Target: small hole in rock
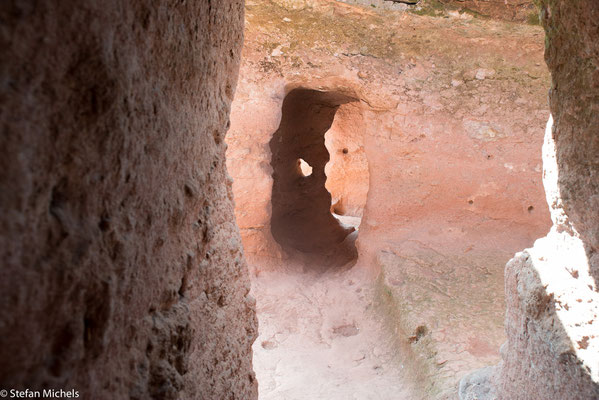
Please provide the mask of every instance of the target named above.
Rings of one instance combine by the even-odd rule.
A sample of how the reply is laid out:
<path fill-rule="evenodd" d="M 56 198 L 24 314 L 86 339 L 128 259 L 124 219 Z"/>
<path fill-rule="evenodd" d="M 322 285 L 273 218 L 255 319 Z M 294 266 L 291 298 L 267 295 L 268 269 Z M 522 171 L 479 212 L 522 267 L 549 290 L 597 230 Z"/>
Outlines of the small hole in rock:
<path fill-rule="evenodd" d="M 415 343 L 417 342 L 424 336 L 428 333 L 428 329 L 425 325 L 421 325 L 416 328 L 416 329 L 413 335 L 409 337 L 408 338 L 408 342 L 411 343 Z"/>
<path fill-rule="evenodd" d="M 304 177 L 307 177 L 311 175 L 313 170 L 313 168 L 304 160 L 300 158 L 298 161 L 300 169 L 301 172 Z"/>
<path fill-rule="evenodd" d="M 109 220 L 108 218 L 103 216 L 100 220 L 98 224 L 99 229 L 103 232 L 106 232 L 109 228 L 110 227 Z"/>

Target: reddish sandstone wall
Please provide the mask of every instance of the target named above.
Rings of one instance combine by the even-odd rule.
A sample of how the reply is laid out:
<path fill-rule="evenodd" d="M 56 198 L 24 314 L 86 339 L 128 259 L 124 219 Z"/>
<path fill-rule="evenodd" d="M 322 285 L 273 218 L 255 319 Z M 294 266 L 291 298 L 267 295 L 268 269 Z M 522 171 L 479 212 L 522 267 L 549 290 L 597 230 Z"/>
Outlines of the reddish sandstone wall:
<path fill-rule="evenodd" d="M 229 106 L 235 89 L 243 27 L 243 4 L 242 0 L 206 1 L 4 1 L 0 6 L 0 47 L 1 51 L 0 116 L 2 158 L 0 162 L 0 249 L 1 255 L 0 388 L 76 388 L 85 399 L 218 399 L 252 399 L 258 396 L 251 366 L 251 346 L 256 334 L 254 307 L 233 212 L 230 182 L 226 173 L 223 138 L 228 127 Z"/>
<path fill-rule="evenodd" d="M 550 228 L 550 220 L 540 179 L 542 174 L 541 147 L 545 122 L 549 114 L 546 99 L 549 75 L 543 63 L 543 33 L 541 28 L 451 14 L 448 18 L 419 17 L 412 14 L 382 14 L 370 6 L 358 7 L 331 1 L 281 1 L 248 3 L 245 47 L 238 90 L 232 108 L 227 161 L 234 183 L 237 219 L 250 265 L 256 273 L 273 268 L 296 267 L 272 236 L 273 151 L 269 145 L 281 123 L 284 98 L 295 88 L 344 93 L 360 101 L 341 105 L 325 138 L 340 139 L 328 147 L 332 160 L 327 165 L 327 186 L 334 197 L 344 192 L 363 196 L 351 202 L 357 206 L 367 197 L 356 242 L 359 255 L 356 267 L 381 275 L 377 285 L 396 314 L 386 312 L 395 335 L 425 361 L 406 366 L 418 372 L 420 387 L 428 391 L 424 398 L 455 398 L 458 380 L 471 370 L 499 362 L 499 347 L 504 341 L 504 266 L 514 252 L 530 245 Z M 424 325 L 428 331 L 426 339 L 415 342 L 410 339 Z M 347 145 L 349 165 L 337 164 Z M 290 4 L 305 4 L 295 10 Z"/>

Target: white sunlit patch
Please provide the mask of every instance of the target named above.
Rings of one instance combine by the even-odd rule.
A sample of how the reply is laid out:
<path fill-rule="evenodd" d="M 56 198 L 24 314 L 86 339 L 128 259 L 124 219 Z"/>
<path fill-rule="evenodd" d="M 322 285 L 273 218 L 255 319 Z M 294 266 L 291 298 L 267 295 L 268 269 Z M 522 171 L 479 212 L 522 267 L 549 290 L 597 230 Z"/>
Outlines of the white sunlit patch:
<path fill-rule="evenodd" d="M 577 232 L 569 223 L 563 208 L 560 190 L 558 183 L 559 171 L 556 158 L 556 150 L 552 135 L 553 120 L 551 116 L 547 125 L 543 150 L 543 160 L 544 166 L 543 181 L 554 225 L 547 237 L 537 240 L 533 248 L 526 250 L 532 256 L 532 264 L 538 275 L 547 294 L 552 295 L 555 302 L 555 311 L 579 360 L 587 367 L 593 381 L 599 382 L 599 332 L 597 316 L 599 315 L 599 294 L 596 290 L 596 283 L 590 273 L 590 267 L 584 245 Z M 559 226 L 568 226 L 568 230 L 560 231 Z"/>
<path fill-rule="evenodd" d="M 564 329 L 579 360 L 589 369 L 592 381 L 599 382 L 599 331 L 597 327 L 599 311 L 599 294 L 595 290 L 595 282 L 589 272 L 589 262 L 582 241 L 575 235 L 564 232 L 558 232 L 554 227 L 547 237 L 537 240 L 533 248 L 527 250 L 532 257 L 533 265 L 547 293 L 553 295 L 556 313 Z"/>
<path fill-rule="evenodd" d="M 307 177 L 311 175 L 313 171 L 313 168 L 304 160 L 300 158 L 299 160 L 300 170 L 303 176 Z"/>

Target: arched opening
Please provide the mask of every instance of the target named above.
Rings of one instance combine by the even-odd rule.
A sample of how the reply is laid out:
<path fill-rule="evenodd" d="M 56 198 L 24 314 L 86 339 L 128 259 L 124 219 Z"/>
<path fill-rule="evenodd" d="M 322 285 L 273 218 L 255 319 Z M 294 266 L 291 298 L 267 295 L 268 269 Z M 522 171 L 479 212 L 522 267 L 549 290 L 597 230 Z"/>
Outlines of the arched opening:
<path fill-rule="evenodd" d="M 328 267 L 345 265 L 356 258 L 355 235 L 351 235 L 355 228 L 342 224 L 331 212 L 331 195 L 325 186 L 327 179 L 325 168 L 331 157 L 325 145 L 325 134 L 331 127 L 340 106 L 357 101 L 356 99 L 337 92 L 325 92 L 307 89 L 294 89 L 283 100 L 281 124 L 270 141 L 271 161 L 273 176 L 271 231 L 274 238 L 288 254 L 301 256 L 309 259 L 311 264 Z"/>

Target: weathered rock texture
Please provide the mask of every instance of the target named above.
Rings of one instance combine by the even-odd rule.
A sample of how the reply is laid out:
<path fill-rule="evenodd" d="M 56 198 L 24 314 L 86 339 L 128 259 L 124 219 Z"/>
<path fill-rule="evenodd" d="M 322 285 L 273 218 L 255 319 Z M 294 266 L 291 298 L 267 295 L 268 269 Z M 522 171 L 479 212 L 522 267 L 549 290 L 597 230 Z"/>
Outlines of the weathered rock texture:
<path fill-rule="evenodd" d="M 525 21 L 538 23 L 537 11 L 533 0 L 340 0 L 347 3 L 354 4 L 359 4 L 379 10 L 406 10 L 417 14 L 441 16 L 447 12 L 456 13 L 467 13 L 483 17 L 487 17 L 496 18 L 513 21 Z M 301 2 L 306 2 L 306 0 L 295 0 L 295 4 Z M 286 0 L 291 4 L 294 0 Z"/>
<path fill-rule="evenodd" d="M 358 100 L 340 106 L 324 139 L 331 158 L 325 169 L 327 184 L 339 212 L 362 217 L 356 244 L 359 252 L 357 266 L 382 277 L 376 282 L 392 332 L 422 361 L 405 366 L 414 370 L 420 387 L 429 391 L 422 398 L 456 398 L 458 380 L 469 371 L 500 362 L 499 347 L 505 340 L 503 325 L 505 311 L 503 277 L 505 264 L 515 252 L 530 245 L 551 227 L 541 182 L 543 130 L 549 114 L 546 99 L 550 76 L 543 62 L 543 32 L 540 27 L 492 21 L 459 14 L 440 19 L 406 13 L 379 13 L 376 9 L 323 0 L 291 1 L 247 1 L 246 37 L 239 85 L 232 107 L 227 163 L 234 182 L 237 220 L 251 268 L 257 273 L 293 263 L 281 260 L 287 255 L 270 234 L 275 210 L 272 140 L 284 117 L 286 97 L 296 88 L 341 93 Z M 360 194 L 345 202 L 344 192 Z M 305 157 L 297 153 L 289 162 Z"/>
<path fill-rule="evenodd" d="M 4 1 L 0 6 L 0 47 L 1 51 L 0 116 L 2 158 L 0 168 L 0 249 L 1 255 L 0 388 L 76 388 L 84 399 L 253 399 L 257 393 L 251 365 L 251 346 L 256 334 L 253 299 L 248 295 L 249 284 L 233 212 L 230 182 L 226 173 L 223 139 L 228 126 L 229 107 L 235 89 L 243 27 L 242 1 L 81 1 Z"/>
<path fill-rule="evenodd" d="M 330 131 L 343 128 L 350 144 L 359 142 L 369 169 L 368 191 L 363 189 L 364 182 L 352 182 L 353 177 L 364 177 L 363 171 L 344 180 L 368 194 L 359 241 L 364 245 L 370 232 L 380 241 L 396 241 L 418 232 L 462 247 L 459 251 L 464 251 L 485 232 L 500 234 L 508 249 L 518 250 L 517 243 L 528 243 L 547 231 L 549 220 L 540 183 L 542 132 L 548 114 L 545 104 L 548 75 L 542 66 L 542 31 L 537 27 L 516 26 L 459 17 L 437 19 L 401 14 L 382 16 L 371 10 L 339 3 L 313 0 L 296 10 L 284 2 L 248 3 L 247 35 L 239 86 L 232 110 L 227 162 L 234 181 L 237 220 L 241 229 L 246 251 L 251 257 L 276 256 L 270 232 L 272 176 L 270 140 L 281 122 L 283 99 L 294 88 L 341 92 L 361 100 L 340 106 Z M 328 149 L 335 156 L 346 147 Z M 457 224 L 464 228 L 446 231 Z M 486 245 L 493 247 L 493 238 Z"/>
<path fill-rule="evenodd" d="M 506 266 L 506 292 L 507 304 L 506 325 L 507 341 L 502 350 L 503 361 L 496 377 L 492 378 L 490 384 L 497 384 L 498 397 L 506 399 L 531 399 L 544 398 L 591 399 L 599 398 L 599 300 L 598 285 L 599 213 L 599 61 L 599 4 L 594 0 L 575 1 L 547 0 L 541 2 L 541 16 L 546 32 L 546 61 L 552 73 L 550 100 L 552 116 L 547 126 L 544 149 L 544 183 L 554 226 L 548 236 L 538 240 L 532 248 L 516 255 Z"/>
<path fill-rule="evenodd" d="M 558 187 L 563 210 L 587 248 L 590 258 L 594 258 L 599 249 L 599 132 L 599 3 L 589 0 L 575 2 L 544 0 L 541 15 L 547 36 L 546 61 L 552 73 L 552 87 L 550 93 L 550 104 L 554 122 L 553 140 L 555 144 L 558 174 Z M 599 264 L 593 272 L 594 279 L 599 282 Z"/>
<path fill-rule="evenodd" d="M 364 133 L 367 129 L 364 125 L 364 111 L 360 104 L 354 102 L 340 105 L 332 125 L 325 135 L 325 144 L 330 155 L 330 159 L 325 168 L 326 180 L 326 188 L 332 195 L 332 212 L 339 215 L 358 217 L 362 218 L 367 199 L 370 180 L 369 178 L 368 161 L 365 151 L 364 142 Z"/>

